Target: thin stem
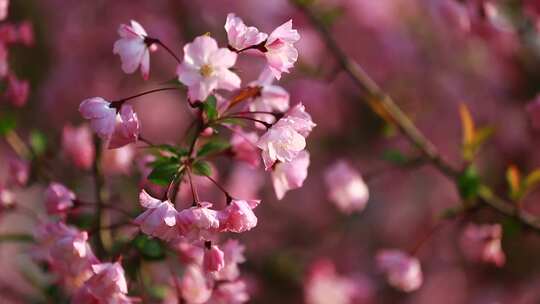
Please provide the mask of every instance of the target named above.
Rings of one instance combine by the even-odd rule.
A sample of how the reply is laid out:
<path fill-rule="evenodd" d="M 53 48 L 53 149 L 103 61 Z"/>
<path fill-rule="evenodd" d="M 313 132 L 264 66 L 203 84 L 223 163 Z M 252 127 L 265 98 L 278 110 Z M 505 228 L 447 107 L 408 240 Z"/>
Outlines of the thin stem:
<path fill-rule="evenodd" d="M 260 123 L 262 124 L 268 129 L 272 127 L 272 124 L 266 122 L 261 120 L 249 117 L 243 116 L 234 116 L 230 115 L 221 118 L 215 121 L 219 121 L 224 120 L 230 118 L 243 119 L 251 121 Z"/>
<path fill-rule="evenodd" d="M 274 116 L 277 119 L 281 118 L 284 115 L 281 113 L 265 111 L 240 111 L 242 112 L 237 112 L 231 113 L 228 115 L 235 116 L 253 114 L 265 114 Z"/>
<path fill-rule="evenodd" d="M 189 166 L 187 166 L 188 179 L 189 181 L 191 190 L 194 203 L 198 204 L 200 201 L 198 194 L 195 188 L 192 180 L 192 176 L 191 167 Z"/>
<path fill-rule="evenodd" d="M 96 212 L 94 222 L 94 229 L 98 230 L 102 227 L 104 203 L 103 195 L 103 191 L 104 181 L 101 170 L 101 163 L 100 165 L 102 154 L 101 143 L 100 139 L 96 136 L 94 136 L 94 144 L 96 155 L 93 166 L 93 175 L 95 186 Z M 101 258 L 105 255 L 105 249 L 103 241 L 104 235 L 100 232 L 96 233 L 96 239 L 95 237 L 97 255 Z"/>
<path fill-rule="evenodd" d="M 418 253 L 419 249 L 442 227 L 445 222 L 446 221 L 440 220 L 437 224 L 430 229 L 423 238 L 420 239 L 410 251 L 410 255 L 414 256 Z"/>
<path fill-rule="evenodd" d="M 160 40 L 158 39 L 154 39 L 153 42 L 154 42 L 162 47 L 180 64 L 182 63 L 182 62 L 178 56 L 166 45 Z"/>
<path fill-rule="evenodd" d="M 154 89 L 136 94 L 116 101 L 111 102 L 111 107 L 119 109 L 122 105 L 124 103 L 127 101 L 146 95 L 162 91 L 171 90 L 179 90 L 179 88 L 177 87 L 164 87 L 166 88 L 162 88 Z"/>
<path fill-rule="evenodd" d="M 233 198 L 227 190 L 220 184 L 214 179 L 211 176 L 207 175 L 203 175 L 207 178 L 216 186 L 225 194 L 226 198 L 227 205 L 229 205 Z"/>

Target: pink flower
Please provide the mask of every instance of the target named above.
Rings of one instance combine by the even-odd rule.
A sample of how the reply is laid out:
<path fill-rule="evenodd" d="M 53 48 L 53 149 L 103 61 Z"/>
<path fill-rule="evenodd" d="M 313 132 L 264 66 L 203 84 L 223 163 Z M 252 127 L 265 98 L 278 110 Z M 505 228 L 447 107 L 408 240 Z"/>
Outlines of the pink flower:
<path fill-rule="evenodd" d="M 0 0 L 0 21 L 5 20 L 7 17 L 8 16 L 9 0 Z"/>
<path fill-rule="evenodd" d="M 292 21 L 291 19 L 277 28 L 269 35 L 265 45 L 267 51 L 265 54 L 268 62 L 268 66 L 276 79 L 280 79 L 282 73 L 288 73 L 290 68 L 292 68 L 298 57 L 298 52 L 294 45 L 300 38 L 298 31 L 292 28 Z"/>
<path fill-rule="evenodd" d="M 128 291 L 127 284 L 123 268 L 119 262 L 113 263 L 104 263 L 92 265 L 93 276 L 88 279 L 83 287 L 87 293 L 91 295 L 97 301 L 94 303 L 105 303 L 109 304 L 124 303 L 130 303 L 132 302 L 126 295 Z"/>
<path fill-rule="evenodd" d="M 376 258 L 379 269 L 384 272 L 390 285 L 405 292 L 411 292 L 418 289 L 421 285 L 423 280 L 420 264 L 417 258 L 410 256 L 403 252 L 398 250 L 383 250 L 378 252 Z"/>
<path fill-rule="evenodd" d="M 131 25 L 121 24 L 118 30 L 119 37 L 121 38 L 114 43 L 113 53 L 120 56 L 122 63 L 122 69 L 125 73 L 130 74 L 135 72 L 140 65 L 142 76 L 146 81 L 149 77 L 150 61 L 149 46 L 145 40 L 148 36 L 145 30 L 138 22 L 131 20 Z"/>
<path fill-rule="evenodd" d="M 243 200 L 232 200 L 230 204 L 223 210 L 219 212 L 220 225 L 219 227 L 220 231 L 227 231 L 239 233 L 251 230 L 253 228 L 257 225 L 257 218 L 253 212 L 252 209 L 256 208 L 260 202 L 259 200 L 251 200 L 247 201 Z"/>
<path fill-rule="evenodd" d="M 1 184 L 0 185 L 0 212 L 8 210 L 14 207 L 15 205 L 15 194 L 10 190 L 6 188 Z"/>
<path fill-rule="evenodd" d="M 263 134 L 256 145 L 263 150 L 262 155 L 263 161 L 267 170 L 273 166 L 276 161 L 285 162 L 290 162 L 305 148 L 306 144 L 305 137 L 309 135 L 314 126 L 316 126 L 302 104 L 299 104 L 288 111 L 288 113 Z"/>
<path fill-rule="evenodd" d="M 177 73 L 179 81 L 188 86 L 188 95 L 191 100 L 198 100 L 203 101 L 216 89 L 234 90 L 240 88 L 241 80 L 236 74 L 229 70 L 236 63 L 237 54 L 225 48 L 218 48 L 217 42 L 212 38 L 208 36 L 199 36 L 191 43 L 184 45 L 184 59 L 177 69 Z"/>
<path fill-rule="evenodd" d="M 133 145 L 127 145 L 120 148 L 111 150 L 109 149 L 103 151 L 103 161 L 102 165 L 103 169 L 106 174 L 129 174 L 133 167 L 133 161 L 135 154 L 135 149 Z"/>
<path fill-rule="evenodd" d="M 27 161 L 17 158 L 11 158 L 9 161 L 9 170 L 8 179 L 9 183 L 20 186 L 24 186 L 27 184 L 30 174 L 30 165 Z"/>
<path fill-rule="evenodd" d="M 252 26 L 248 27 L 244 23 L 240 18 L 235 16 L 233 13 L 228 13 L 225 28 L 227 34 L 229 46 L 238 51 L 245 49 L 249 47 L 257 45 L 261 43 L 266 39 L 268 35 L 259 31 L 258 29 Z"/>
<path fill-rule="evenodd" d="M 339 209 L 346 214 L 350 214 L 355 211 L 360 211 L 364 209 L 369 199 L 369 192 L 367 187 L 359 173 L 355 170 L 345 161 L 338 161 L 329 168 L 327 170 L 325 174 L 325 180 L 328 190 L 328 196 L 331 201 L 334 202 Z"/>
<path fill-rule="evenodd" d="M 242 280 L 238 280 L 233 282 L 225 282 L 219 285 L 215 288 L 209 303 L 222 304 L 239 304 L 248 302 L 250 298 L 247 289 L 247 284 Z"/>
<path fill-rule="evenodd" d="M 254 167 L 258 166 L 260 162 L 260 159 L 256 143 L 258 139 L 257 133 L 253 132 L 246 133 L 239 128 L 235 130 L 230 140 L 231 146 L 231 150 L 234 154 L 234 158 L 247 163 Z"/>
<path fill-rule="evenodd" d="M 284 112 L 288 110 L 290 97 L 288 92 L 283 88 L 272 84 L 273 79 L 274 79 L 270 69 L 266 68 L 260 75 L 258 80 L 251 85 L 261 86 L 261 91 L 260 96 L 255 97 L 249 105 L 249 110 L 252 111 L 275 112 Z M 265 114 L 258 114 L 254 117 L 268 123 L 272 123 L 276 120 L 273 115 Z M 256 123 L 257 127 L 261 124 Z"/>
<path fill-rule="evenodd" d="M 223 268 L 213 276 L 218 280 L 232 281 L 235 280 L 240 276 L 240 272 L 238 264 L 245 262 L 245 258 L 243 254 L 245 247 L 236 240 L 230 239 L 226 243 L 221 246 L 224 253 L 224 259 L 225 263 Z"/>
<path fill-rule="evenodd" d="M 134 220 L 140 227 L 143 233 L 159 238 L 166 241 L 170 241 L 179 236 L 176 227 L 176 217 L 178 213 L 172 204 L 168 201 L 161 201 L 150 196 L 146 191 L 142 190 L 139 195 L 140 205 L 148 210 L 145 211 Z"/>
<path fill-rule="evenodd" d="M 8 75 L 8 86 L 6 92 L 6 96 L 13 106 L 20 107 L 24 106 L 28 99 L 30 88 L 29 82 L 25 80 L 20 80 L 13 75 Z"/>
<path fill-rule="evenodd" d="M 212 289 L 209 287 L 205 277 L 202 271 L 199 266 L 193 265 L 188 265 L 185 271 L 182 279 L 180 289 L 181 287 L 182 298 L 191 304 L 202 304 L 207 302 L 210 298 L 212 294 Z"/>
<path fill-rule="evenodd" d="M 362 287 L 352 279 L 338 275 L 334 265 L 331 261 L 325 259 L 316 262 L 311 267 L 309 275 L 306 280 L 304 292 L 306 304 L 324 304 L 328 303 L 339 304 L 350 304 L 355 303 L 355 297 Z"/>
<path fill-rule="evenodd" d="M 48 214 L 62 214 L 74 206 L 74 202 L 73 202 L 76 198 L 75 194 L 63 185 L 58 183 L 53 182 L 47 187 L 45 194 L 45 204 Z"/>
<path fill-rule="evenodd" d="M 180 234 L 194 240 L 207 239 L 207 236 L 218 229 L 220 224 L 217 211 L 210 209 L 213 204 L 206 202 L 201 202 L 196 206 L 181 210 L 177 215 L 177 227 Z"/>
<path fill-rule="evenodd" d="M 489 225 L 481 225 L 469 224 L 466 228 L 460 240 L 461 247 L 466 257 L 473 261 L 491 263 L 501 268 L 505 263 L 506 258 L 501 246 L 502 234 L 502 230 L 501 225 L 497 224 Z"/>
<path fill-rule="evenodd" d="M 64 152 L 72 161 L 76 166 L 82 169 L 90 169 L 94 161 L 95 155 L 95 149 L 93 144 L 91 131 L 86 124 L 82 125 L 78 127 L 74 127 L 68 124 L 64 126 L 62 138 L 62 147 Z"/>
<path fill-rule="evenodd" d="M 37 246 L 33 253 L 36 258 L 48 262 L 52 270 L 60 276 L 64 285 L 71 290 L 79 288 L 92 274 L 91 265 L 98 262 L 89 245 L 87 233 L 66 225 L 61 222 L 50 222 L 39 225 L 34 232 L 34 236 Z"/>
<path fill-rule="evenodd" d="M 115 127 L 116 121 L 116 110 L 112 108 L 110 102 L 100 97 L 94 97 L 85 100 L 80 104 L 79 109 L 80 112 L 84 118 L 90 120 L 91 127 L 98 136 L 105 140 L 109 139 L 113 132 Z"/>
<path fill-rule="evenodd" d="M 288 191 L 292 189 L 296 189 L 302 187 L 304 181 L 307 177 L 308 169 L 310 162 L 310 154 L 306 151 L 301 151 L 292 161 L 285 163 L 277 163 L 273 168 L 271 173 L 274 190 L 278 199 L 281 200 Z"/>
<path fill-rule="evenodd" d="M 33 28 L 31 23 L 27 21 L 24 21 L 19 24 L 17 28 L 17 41 L 27 46 L 32 46 L 34 43 L 34 33 Z"/>
<path fill-rule="evenodd" d="M 214 272 L 219 271 L 223 268 L 225 264 L 223 251 L 219 249 L 216 245 L 210 245 L 210 248 L 207 248 L 204 253 L 203 265 L 203 269 L 207 272 Z"/>
<path fill-rule="evenodd" d="M 173 244 L 173 248 L 179 253 L 178 255 L 182 263 L 187 264 L 193 264 L 202 265 L 205 253 L 205 249 L 198 245 L 194 245 L 193 243 L 189 242 L 184 239 L 178 239 L 178 241 Z"/>
<path fill-rule="evenodd" d="M 112 135 L 108 144 L 108 148 L 111 149 L 119 148 L 126 145 L 137 141 L 139 134 L 139 123 L 138 118 L 132 107 L 129 105 L 123 105 L 120 110 L 119 115 L 116 115 L 116 123 Z"/>

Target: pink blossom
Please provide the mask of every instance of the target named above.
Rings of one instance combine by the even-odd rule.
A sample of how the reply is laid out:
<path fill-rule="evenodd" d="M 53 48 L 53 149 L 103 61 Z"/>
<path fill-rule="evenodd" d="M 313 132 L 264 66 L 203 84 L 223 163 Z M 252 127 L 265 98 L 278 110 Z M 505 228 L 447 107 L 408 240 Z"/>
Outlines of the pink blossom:
<path fill-rule="evenodd" d="M 93 144 L 91 131 L 87 125 L 85 124 L 78 127 L 74 127 L 68 124 L 64 126 L 62 138 L 62 147 L 64 152 L 72 161 L 76 166 L 82 169 L 89 169 L 93 164 L 95 156 L 95 149 Z"/>
<path fill-rule="evenodd" d="M 223 210 L 219 212 L 220 225 L 219 229 L 222 231 L 227 231 L 239 233 L 251 230 L 253 228 L 257 225 L 257 218 L 253 212 L 252 209 L 256 208 L 260 202 L 259 200 L 232 200 L 230 204 Z"/>
<path fill-rule="evenodd" d="M 9 4 L 10 0 L 0 0 L 0 21 L 4 20 L 7 18 L 8 14 Z"/>
<path fill-rule="evenodd" d="M 274 79 L 270 69 L 265 68 L 257 81 L 251 85 L 261 86 L 261 91 L 260 96 L 255 97 L 249 105 L 249 111 L 278 112 L 284 112 L 288 110 L 290 97 L 288 92 L 283 88 L 272 84 L 273 79 Z M 265 114 L 258 114 L 254 117 L 268 123 L 272 123 L 276 120 L 273 115 Z M 260 126 L 260 123 L 255 125 Z"/>
<path fill-rule="evenodd" d="M 290 162 L 305 148 L 306 144 L 305 139 L 316 125 L 312 120 L 310 115 L 306 112 L 304 106 L 300 103 L 291 109 L 264 134 L 262 135 L 257 144 L 257 146 L 263 150 L 262 155 L 263 161 L 267 170 L 273 166 L 276 161 L 283 162 Z"/>
<path fill-rule="evenodd" d="M 74 201 L 76 198 L 75 194 L 63 185 L 62 184 L 53 182 L 47 187 L 45 194 L 45 204 L 48 214 L 62 214 L 74 206 Z"/>
<path fill-rule="evenodd" d="M 172 204 L 168 201 L 161 201 L 158 199 L 151 197 L 146 191 L 142 190 L 139 195 L 140 205 L 148 210 L 145 211 L 134 220 L 140 227 L 143 233 L 162 239 L 166 241 L 170 241 L 177 237 L 178 233 L 176 227 L 176 217 L 178 213 Z"/>
<path fill-rule="evenodd" d="M 237 17 L 233 13 L 229 13 L 224 27 L 226 31 L 228 39 L 229 46 L 238 51 L 245 49 L 249 47 L 257 45 L 261 43 L 266 39 L 268 35 L 259 31 L 256 27 L 250 26 L 249 27 L 245 25 L 241 18 Z"/>
<path fill-rule="evenodd" d="M 17 158 L 11 158 L 9 161 L 9 170 L 8 179 L 9 183 L 20 186 L 24 186 L 27 184 L 30 174 L 30 165 L 28 161 Z"/>
<path fill-rule="evenodd" d="M 234 158 L 247 163 L 254 167 L 258 166 L 260 162 L 260 159 L 256 143 L 258 139 L 257 133 L 253 132 L 245 132 L 240 129 L 236 129 L 233 134 L 230 140 L 231 146 L 231 150 L 234 154 Z"/>
<path fill-rule="evenodd" d="M 110 102 L 100 97 L 95 97 L 86 99 L 80 104 L 79 109 L 80 112 L 84 118 L 90 120 L 91 127 L 98 136 L 105 140 L 109 139 L 113 132 L 115 127 L 116 121 L 116 110 L 112 108 Z"/>
<path fill-rule="evenodd" d="M 248 302 L 250 298 L 247 289 L 247 284 L 242 280 L 238 280 L 233 282 L 225 282 L 219 285 L 215 288 L 211 298 L 207 304 L 239 304 Z"/>
<path fill-rule="evenodd" d="M 148 36 L 145 30 L 138 22 L 131 20 L 131 25 L 121 24 L 118 30 L 118 32 L 120 39 L 115 42 L 113 49 L 113 53 L 120 56 L 122 63 L 122 69 L 125 73 L 130 74 L 135 72 L 140 65 L 142 75 L 145 80 L 149 79 L 150 61 L 149 47 L 145 40 Z"/>
<path fill-rule="evenodd" d="M 179 253 L 178 255 L 183 264 L 193 264 L 202 265 L 205 253 L 205 249 L 200 246 L 185 240 L 186 239 L 179 239 L 173 244 L 173 248 Z"/>
<path fill-rule="evenodd" d="M 103 169 L 106 174 L 129 174 L 133 167 L 133 161 L 135 154 L 135 149 L 133 145 L 127 145 L 117 149 L 108 149 L 103 151 L 103 160 L 102 165 Z"/>
<path fill-rule="evenodd" d="M 385 273 L 388 283 L 392 286 L 405 292 L 411 292 L 418 289 L 421 285 L 423 280 L 420 264 L 417 258 L 410 256 L 404 252 L 397 250 L 382 250 L 377 253 L 377 265 L 380 270 Z"/>
<path fill-rule="evenodd" d="M 47 261 L 50 265 L 52 270 L 61 276 L 62 281 L 67 288 L 71 290 L 79 288 L 92 274 L 91 265 L 97 263 L 97 259 L 90 248 L 88 241 L 88 234 L 84 231 L 80 231 L 74 227 L 68 226 L 60 222 L 48 222 L 37 226 L 34 235 L 37 245 L 33 255 L 38 259 Z"/>
<path fill-rule="evenodd" d="M 11 209 L 15 206 L 15 194 L 10 190 L 1 184 L 0 185 L 0 212 Z"/>
<path fill-rule="evenodd" d="M 116 123 L 112 135 L 108 144 L 108 148 L 111 149 L 119 148 L 128 144 L 136 142 L 138 140 L 139 132 L 139 123 L 137 115 L 133 110 L 133 108 L 129 105 L 123 105 L 120 110 L 119 115 L 116 115 Z"/>
<path fill-rule="evenodd" d="M 203 273 L 199 266 L 193 265 L 188 265 L 185 271 L 182 279 L 180 289 L 181 287 L 182 298 L 191 304 L 202 304 L 207 302 L 210 298 L 212 294 L 212 290 L 208 284 L 205 277 Z"/>
<path fill-rule="evenodd" d="M 119 262 L 113 263 L 104 263 L 92 265 L 93 276 L 88 279 L 85 284 L 82 292 L 90 295 L 95 299 L 96 303 L 105 303 L 109 304 L 124 303 L 130 303 L 132 302 L 126 295 L 128 291 L 127 284 L 123 268 Z"/>
<path fill-rule="evenodd" d="M 220 224 L 218 217 L 218 212 L 212 209 L 211 210 L 212 204 L 207 202 L 201 202 L 196 206 L 179 211 L 177 215 L 177 227 L 180 234 L 194 240 L 206 239 L 207 236 L 218 229 Z"/>
<path fill-rule="evenodd" d="M 224 253 L 224 259 L 225 263 L 223 268 L 215 274 L 215 278 L 219 280 L 223 280 L 230 281 L 236 280 L 240 275 L 238 264 L 245 262 L 245 258 L 243 253 L 246 248 L 236 240 L 230 239 L 221 246 Z"/>
<path fill-rule="evenodd" d="M 355 283 L 352 279 L 338 275 L 336 272 L 334 264 L 327 259 L 318 261 L 311 266 L 310 272 L 305 284 L 304 291 L 305 300 L 306 304 L 324 304 L 328 303 L 339 304 L 349 304 L 356 303 L 354 299 L 357 293 L 357 287 Z"/>
<path fill-rule="evenodd" d="M 30 90 L 30 85 L 28 81 L 24 80 L 20 80 L 11 74 L 12 75 L 8 75 L 8 86 L 6 92 L 6 96 L 13 106 L 20 107 L 24 106 L 27 102 Z"/>
<path fill-rule="evenodd" d="M 284 163 L 281 162 L 276 164 L 273 168 L 271 173 L 274 190 L 278 199 L 281 200 L 288 191 L 302 187 L 304 181 L 307 177 L 309 164 L 310 164 L 310 156 L 308 152 L 304 150 L 299 153 L 292 161 Z"/>
<path fill-rule="evenodd" d="M 204 253 L 203 265 L 203 269 L 207 272 L 214 272 L 219 271 L 223 268 L 225 264 L 223 251 L 220 249 L 215 245 L 210 245 L 210 248 L 207 248 Z"/>
<path fill-rule="evenodd" d="M 190 99 L 203 101 L 216 89 L 234 90 L 240 88 L 241 80 L 236 74 L 229 70 L 236 63 L 237 54 L 225 48 L 218 48 L 217 42 L 212 38 L 208 36 L 199 36 L 191 43 L 186 44 L 184 48 L 184 59 L 177 69 L 177 73 L 179 81 L 188 86 L 188 94 Z"/>
<path fill-rule="evenodd" d="M 505 263 L 506 258 L 501 246 L 502 234 L 502 228 L 500 224 L 486 225 L 481 225 L 469 224 L 466 228 L 460 240 L 461 247 L 467 258 L 474 261 L 481 262 L 491 263 L 501 268 Z"/>
<path fill-rule="evenodd" d="M 369 191 L 360 174 L 355 170 L 346 162 L 341 160 L 335 163 L 327 169 L 325 176 L 325 180 L 328 190 L 328 197 L 341 211 L 347 214 L 350 214 L 355 211 L 360 211 L 364 209 L 369 199 Z"/>
<path fill-rule="evenodd" d="M 291 162 L 306 146 L 306 142 L 304 137 L 288 125 L 279 125 L 277 124 L 268 129 L 266 133 L 262 135 L 257 143 L 257 146 L 262 149 L 262 157 L 265 167 L 267 170 L 273 166 L 277 161 L 282 162 Z"/>
<path fill-rule="evenodd" d="M 20 23 L 17 27 L 17 41 L 25 45 L 26 46 L 32 46 L 34 43 L 34 33 L 33 28 L 31 23 L 27 21 L 25 21 Z"/>
<path fill-rule="evenodd" d="M 282 73 L 288 73 L 290 68 L 292 68 L 298 57 L 298 52 L 294 45 L 300 38 L 298 31 L 292 28 L 292 20 L 289 20 L 277 28 L 269 35 L 265 45 L 267 51 L 265 54 L 268 62 L 268 66 L 276 79 L 280 79 Z"/>

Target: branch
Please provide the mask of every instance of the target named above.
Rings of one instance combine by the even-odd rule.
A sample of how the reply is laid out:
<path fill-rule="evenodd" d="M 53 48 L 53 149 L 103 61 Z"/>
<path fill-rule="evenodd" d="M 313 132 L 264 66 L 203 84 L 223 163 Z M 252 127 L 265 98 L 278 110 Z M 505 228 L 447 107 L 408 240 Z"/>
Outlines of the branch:
<path fill-rule="evenodd" d="M 431 162 L 439 171 L 452 180 L 456 184 L 457 178 L 462 174 L 463 170 L 455 167 L 442 157 L 435 145 L 420 131 L 403 111 L 399 107 L 390 96 L 380 89 L 380 88 L 359 65 L 345 54 L 329 31 L 305 3 L 298 0 L 289 0 L 294 5 L 306 15 L 313 26 L 317 29 L 329 50 L 342 68 L 359 88 L 362 92 L 362 97 L 370 106 L 375 113 L 382 118 L 388 120 L 396 125 L 407 140 L 419 149 L 425 158 Z M 478 197 L 479 201 L 504 215 L 515 218 L 528 227 L 540 232 L 540 219 L 517 208 L 511 203 L 507 202 L 495 195 L 489 187 L 482 185 L 478 192 Z"/>

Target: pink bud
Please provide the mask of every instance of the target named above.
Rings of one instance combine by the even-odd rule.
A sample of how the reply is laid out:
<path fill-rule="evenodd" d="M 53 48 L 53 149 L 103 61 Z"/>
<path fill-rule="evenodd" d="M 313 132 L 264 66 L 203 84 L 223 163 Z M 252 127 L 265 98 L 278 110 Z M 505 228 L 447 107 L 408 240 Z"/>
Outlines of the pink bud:
<path fill-rule="evenodd" d="M 47 189 L 45 193 L 45 204 L 48 214 L 60 214 L 64 213 L 68 210 L 74 206 L 74 202 L 73 202 L 76 198 L 75 194 L 63 185 L 58 183 L 51 183 Z"/>
<path fill-rule="evenodd" d="M 84 118 L 90 120 L 91 127 L 98 136 L 105 140 L 109 139 L 113 132 L 115 127 L 116 121 L 116 110 L 110 106 L 110 102 L 100 97 L 94 97 L 85 100 L 80 104 L 79 109 L 80 112 Z"/>
<path fill-rule="evenodd" d="M 25 186 L 28 181 L 30 173 L 30 166 L 28 162 L 24 160 L 16 158 L 11 158 L 9 161 L 9 178 L 8 180 L 10 184 L 21 186 Z"/>
<path fill-rule="evenodd" d="M 203 269 L 208 272 L 212 272 L 219 271 L 223 268 L 225 264 L 223 251 L 219 249 L 216 245 L 210 245 L 211 247 L 206 249 L 204 254 L 203 265 Z"/>
<path fill-rule="evenodd" d="M 116 121 L 112 135 L 108 144 L 108 148 L 111 149 L 119 148 L 128 144 L 132 143 L 137 142 L 139 134 L 139 123 L 138 118 L 132 107 L 129 105 L 123 105 L 120 110 L 119 115 L 116 115 Z"/>
<path fill-rule="evenodd" d="M 93 144 L 91 131 L 87 125 L 82 125 L 78 127 L 74 127 L 68 124 L 69 125 L 64 126 L 62 137 L 62 147 L 64 152 L 76 166 L 82 169 L 90 169 L 94 161 L 95 155 L 95 149 Z"/>
<path fill-rule="evenodd" d="M 219 212 L 220 225 L 219 227 L 220 231 L 227 231 L 239 233 L 247 231 L 253 229 L 257 224 L 257 218 L 253 212 L 252 209 L 256 207 L 261 201 L 255 200 L 248 201 L 242 200 L 232 200 L 229 206 L 228 206 L 223 210 Z"/>
<path fill-rule="evenodd" d="M 203 272 L 198 266 L 194 265 L 190 265 L 185 269 L 184 275 L 182 279 L 180 288 L 181 288 L 182 297 L 189 303 L 198 304 L 202 304 L 207 302 L 211 296 L 212 290 L 207 282 Z"/>
<path fill-rule="evenodd" d="M 201 133 L 201 136 L 207 137 L 212 136 L 214 132 L 213 128 L 209 127 L 205 128 Z"/>
<path fill-rule="evenodd" d="M 378 252 L 376 258 L 379 269 L 384 272 L 390 285 L 405 292 L 411 292 L 420 288 L 423 280 L 420 264 L 417 258 L 410 256 L 404 252 L 397 250 L 383 250 Z"/>
<path fill-rule="evenodd" d="M 13 106 L 20 107 L 24 106 L 28 99 L 30 88 L 29 82 L 25 80 L 21 80 L 17 79 L 14 75 L 8 75 L 8 87 L 6 91 L 6 96 Z"/>
<path fill-rule="evenodd" d="M 8 15 L 9 1 L 10 0 L 0 0 L 0 21 L 6 19 Z"/>
<path fill-rule="evenodd" d="M 3 211 L 10 209 L 15 205 L 15 194 L 10 190 L 6 188 L 2 185 L 0 183 L 0 212 Z"/>
<path fill-rule="evenodd" d="M 325 175 L 325 180 L 328 190 L 328 197 L 341 211 L 347 214 L 350 214 L 355 211 L 360 211 L 364 209 L 369 199 L 369 192 L 367 187 L 359 173 L 355 170 L 345 161 L 338 161 L 328 169 Z"/>
<path fill-rule="evenodd" d="M 113 49 L 113 53 L 120 56 L 122 64 L 122 69 L 125 73 L 130 74 L 135 72 L 140 67 L 141 72 L 143 79 L 147 80 L 149 78 L 150 62 L 150 51 L 145 40 L 148 36 L 144 28 L 137 22 L 132 19 L 130 25 L 121 24 L 118 30 L 118 32 L 120 39 L 115 42 Z"/>
<path fill-rule="evenodd" d="M 460 240 L 461 248 L 467 258 L 473 261 L 478 262 L 492 263 L 498 267 L 502 267 L 505 263 L 506 257 L 501 245 L 502 235 L 502 228 L 500 224 L 488 225 L 481 225 L 469 224 L 464 231 Z"/>

